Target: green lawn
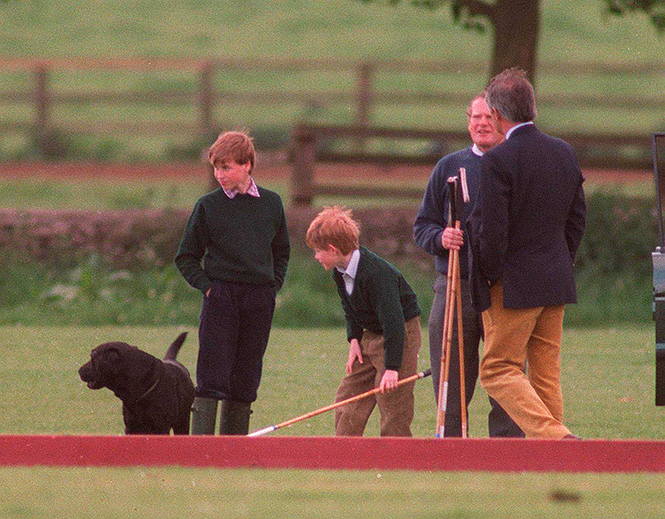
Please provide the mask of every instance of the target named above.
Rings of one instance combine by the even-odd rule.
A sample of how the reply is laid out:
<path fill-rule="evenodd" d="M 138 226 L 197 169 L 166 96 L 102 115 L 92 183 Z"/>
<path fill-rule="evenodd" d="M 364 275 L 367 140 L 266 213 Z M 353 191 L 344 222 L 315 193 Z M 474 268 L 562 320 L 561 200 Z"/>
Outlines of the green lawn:
<path fill-rule="evenodd" d="M 4 388 L 0 397 L 0 432 L 26 434 L 121 434 L 123 429 L 119 402 L 109 390 L 89 391 L 78 378 L 76 369 L 88 359 L 90 350 L 102 341 L 119 340 L 128 342 L 160 357 L 182 327 L 48 327 L 0 326 L 0 352 L 5 361 L 0 368 L 0 377 Z M 630 438 L 653 439 L 663 437 L 663 409 L 654 406 L 654 333 L 651 326 L 620 326 L 607 328 L 566 329 L 562 351 L 564 397 L 566 422 L 574 432 L 585 438 Z M 265 361 L 264 376 L 252 420 L 252 430 L 278 423 L 331 403 L 337 385 L 343 376 L 347 350 L 344 330 L 342 326 L 330 329 L 274 329 Z M 433 437 L 435 425 L 433 392 L 430 378 L 416 384 L 417 409 L 413 425 L 414 436 Z M 332 414 L 328 413 L 277 431 L 273 435 L 326 436 L 332 434 Z M 474 437 L 487 437 L 486 415 L 490 406 L 480 386 L 470 408 L 470 434 Z M 194 374 L 197 345 L 196 328 L 185 328 L 191 333 L 181 352 L 181 360 Z M 420 360 L 421 369 L 429 366 L 427 343 L 425 338 Z M 378 435 L 378 421 L 372 419 L 367 435 Z"/>
<path fill-rule="evenodd" d="M 123 519 L 129 517 L 156 519 L 188 517 L 241 519 L 262 517 L 275 518 L 363 518 L 532 519 L 661 519 L 664 504 L 665 475 L 637 475 L 519 474 L 340 471 L 172 469 L 131 468 L 127 469 L 65 469 L 0 469 L 0 513 L 4 518 L 59 519 Z M 552 495 L 571 496 L 569 501 L 555 501 Z"/>
<path fill-rule="evenodd" d="M 665 474 L 507 474 L 435 472 L 408 472 L 163 468 L 4 468 L 0 468 L 0 517 L 7 518 L 63 519 L 174 518 L 189 514 L 202 518 L 288 517 L 293 518 L 367 517 L 468 518 L 555 518 L 569 519 L 660 518 L 665 504 Z M 159 356 L 180 330 L 175 327 L 0 327 L 3 390 L 0 394 L 1 434 L 122 434 L 120 403 L 109 390 L 89 391 L 75 374 L 80 364 L 86 361 L 91 348 L 106 340 L 125 340 Z M 566 421 L 573 431 L 586 438 L 663 438 L 664 410 L 653 405 L 654 334 L 651 326 L 565 330 L 563 350 L 563 381 Z M 329 404 L 343 372 L 346 347 L 342 328 L 329 330 L 274 330 L 266 358 L 264 377 L 252 421 L 252 431 Z M 434 402 L 430 379 L 416 383 L 417 408 L 413 426 L 415 436 L 434 437 Z M 332 436 L 332 414 L 328 413 L 271 433 L 301 436 Z M 471 436 L 485 438 L 488 403 L 480 387 L 470 408 Z M 196 329 L 187 328 L 191 333 L 180 358 L 193 372 L 196 353 Z M 372 419 L 366 435 L 377 436 L 377 421 Z M 421 366 L 427 366 L 426 345 L 422 351 Z"/>

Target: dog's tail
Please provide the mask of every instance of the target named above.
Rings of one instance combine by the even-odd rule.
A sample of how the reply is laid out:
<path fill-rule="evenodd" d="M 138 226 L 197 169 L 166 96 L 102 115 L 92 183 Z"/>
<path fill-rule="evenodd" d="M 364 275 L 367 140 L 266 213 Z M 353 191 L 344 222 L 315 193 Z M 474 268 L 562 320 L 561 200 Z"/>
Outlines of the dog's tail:
<path fill-rule="evenodd" d="M 170 346 L 167 351 L 164 357 L 164 360 L 175 360 L 179 351 L 185 340 L 187 336 L 187 332 L 183 332 L 178 336 Z"/>

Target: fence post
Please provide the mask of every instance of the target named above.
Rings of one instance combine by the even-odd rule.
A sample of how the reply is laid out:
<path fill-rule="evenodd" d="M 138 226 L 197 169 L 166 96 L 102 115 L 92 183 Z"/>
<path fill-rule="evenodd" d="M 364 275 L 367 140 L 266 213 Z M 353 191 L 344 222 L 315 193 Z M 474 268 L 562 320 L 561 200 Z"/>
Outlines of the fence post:
<path fill-rule="evenodd" d="M 200 70 L 200 79 L 198 95 L 199 109 L 199 113 L 200 117 L 199 124 L 201 135 L 207 137 L 211 135 L 214 130 L 214 107 L 215 103 L 214 96 L 214 87 L 213 83 L 214 65 L 209 59 L 202 63 Z"/>
<path fill-rule="evenodd" d="M 214 176 L 214 170 L 207 162 L 204 157 L 205 151 L 205 147 L 210 145 L 215 137 L 214 111 L 215 103 L 214 86 L 213 82 L 215 66 L 211 60 L 206 60 L 200 64 L 200 74 L 198 92 L 199 116 L 199 132 L 200 140 L 203 142 L 204 148 L 201 152 L 201 157 L 205 164 L 206 170 L 208 173 L 208 189 L 213 190 L 220 186 Z"/>
<path fill-rule="evenodd" d="M 372 86 L 375 66 L 369 62 L 362 62 L 357 66 L 356 89 L 356 125 L 362 128 L 368 128 L 371 116 L 372 92 Z M 356 152 L 364 152 L 366 139 L 363 137 L 359 137 L 356 142 Z"/>
<path fill-rule="evenodd" d="M 37 136 L 45 137 L 47 133 L 49 122 L 50 101 L 48 87 L 49 71 L 47 65 L 41 63 L 36 65 L 34 75 L 35 73 L 35 132 Z"/>
<path fill-rule="evenodd" d="M 297 206 L 305 207 L 311 205 L 314 193 L 314 169 L 316 158 L 316 133 L 310 128 L 303 125 L 299 125 L 294 129 L 293 140 L 294 144 L 293 171 L 291 177 L 291 193 L 292 205 Z"/>

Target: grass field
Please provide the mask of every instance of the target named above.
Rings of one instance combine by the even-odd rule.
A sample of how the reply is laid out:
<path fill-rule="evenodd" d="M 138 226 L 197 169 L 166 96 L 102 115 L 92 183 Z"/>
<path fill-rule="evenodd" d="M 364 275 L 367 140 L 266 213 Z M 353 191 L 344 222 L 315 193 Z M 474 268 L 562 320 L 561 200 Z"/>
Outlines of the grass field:
<path fill-rule="evenodd" d="M 0 397 L 1 432 L 27 434 L 120 434 L 123 430 L 119 401 L 107 390 L 91 391 L 78 379 L 77 370 L 88 358 L 90 350 L 99 343 L 114 340 L 129 342 L 159 357 L 182 328 L 170 327 L 46 327 L 5 326 L 0 328 L 3 339 L 0 352 L 5 360 L 0 369 L 4 389 Z M 624 326 L 620 327 L 566 330 L 562 349 L 564 401 L 566 405 L 566 421 L 574 432 L 586 438 L 663 438 L 663 409 L 654 407 L 654 334 L 651 326 Z M 330 403 L 343 372 L 347 353 L 345 330 L 341 327 L 330 329 L 274 329 L 265 362 L 263 381 L 252 419 L 252 430 L 286 420 Z M 417 383 L 417 407 L 413 427 L 414 436 L 431 437 L 434 431 L 433 392 L 429 379 Z M 324 436 L 332 434 L 332 414 L 327 414 L 273 433 L 303 436 Z M 486 415 L 490 405 L 480 389 L 470 408 L 470 434 L 475 437 L 487 437 Z M 194 374 L 197 343 L 196 328 L 185 328 L 191 332 L 180 355 L 183 362 Z M 419 367 L 429 367 L 425 338 Z M 377 421 L 371 421 L 368 435 L 377 435 Z"/>
<path fill-rule="evenodd" d="M 271 470 L 232 470 L 136 467 L 123 469 L 99 468 L 0 468 L 0 517 L 15 518 L 63 518 L 180 517 L 188 513 L 200 517 L 336 517 L 342 514 L 353 517 L 540 518 L 659 518 L 665 505 L 665 475 L 520 474 Z M 77 370 L 96 344 L 109 340 L 125 340 L 158 356 L 181 329 L 174 327 L 0 327 L 3 390 L 0 396 L 0 425 L 2 434 L 122 434 L 120 403 L 109 390 L 91 391 L 78 379 Z M 653 406 L 653 329 L 646 326 L 565 331 L 562 354 L 565 413 L 570 428 L 585 438 L 622 438 L 663 439 L 663 409 Z M 274 330 L 266 358 L 263 380 L 252 421 L 252 431 L 329 404 L 342 374 L 346 350 L 343 329 L 327 330 Z M 432 387 L 429 378 L 416 384 L 416 415 L 413 425 L 414 436 L 432 438 L 435 418 Z M 299 436 L 331 436 L 333 415 L 328 413 L 272 433 Z M 487 398 L 479 387 L 470 408 L 471 436 L 486 437 Z M 194 372 L 196 349 L 196 329 L 187 329 L 191 332 L 180 359 Z M 377 436 L 377 423 L 373 416 L 366 435 Z M 426 346 L 421 352 L 420 366 L 427 367 Z M 564 501 L 554 500 L 553 494 L 563 494 Z"/>
<path fill-rule="evenodd" d="M 0 512 L 5 518 L 58 519 L 122 519 L 128 517 L 151 519 L 167 519 L 184 517 L 241 519 L 259 517 L 280 518 L 378 518 L 515 519 L 635 519 L 661 519 L 664 504 L 665 475 L 630 475 L 515 474 L 340 471 L 169 469 L 44 469 L 29 469 L 0 469 Z M 565 496 L 561 502 L 553 498 L 556 494 Z"/>
<path fill-rule="evenodd" d="M 90 178 L 89 173 L 78 178 L 73 175 L 69 178 L 55 178 L 43 175 L 36 166 L 34 174 L 28 178 L 0 177 L 0 208 L 64 210 L 178 208 L 190 209 L 197 199 L 207 191 L 209 184 L 203 169 L 200 177 L 184 177 L 170 176 L 146 178 Z M 631 196 L 653 198 L 655 191 L 653 181 L 643 182 L 615 183 L 585 181 L 585 191 L 588 195 L 597 189 L 624 193 Z M 402 186 L 420 188 L 424 192 L 428 177 L 419 173 L 410 179 L 388 177 L 381 179 L 374 175 L 370 178 L 357 177 L 344 182 L 360 185 Z M 275 178 L 259 169 L 255 174 L 256 181 L 261 185 L 280 194 L 286 206 L 290 203 L 290 181 L 285 178 Z M 319 196 L 315 200 L 315 205 L 343 204 L 352 207 L 365 207 L 375 205 L 385 205 L 386 199 Z M 391 199 L 389 203 L 416 206 L 421 201 L 413 199 Z"/>

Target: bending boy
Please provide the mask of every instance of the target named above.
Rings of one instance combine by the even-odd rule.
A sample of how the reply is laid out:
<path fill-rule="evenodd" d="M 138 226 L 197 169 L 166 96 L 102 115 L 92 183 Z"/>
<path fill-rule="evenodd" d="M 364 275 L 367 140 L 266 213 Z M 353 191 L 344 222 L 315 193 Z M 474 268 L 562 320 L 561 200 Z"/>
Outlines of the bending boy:
<path fill-rule="evenodd" d="M 361 436 L 374 407 L 378 405 L 380 413 L 380 436 L 411 436 L 410 428 L 414 413 L 414 382 L 396 388 L 397 381 L 416 373 L 418 354 L 421 345 L 420 310 L 415 293 L 399 271 L 392 265 L 366 248 L 359 246 L 359 224 L 352 217 L 351 211 L 336 206 L 322 210 L 311 223 L 306 236 L 307 245 L 315 251 L 315 258 L 327 270 L 332 271 L 346 317 L 349 352 L 346 368 L 346 375 L 339 386 L 335 398 L 335 403 L 378 387 L 382 391 L 374 396 L 337 408 L 335 416 L 335 436 Z"/>

